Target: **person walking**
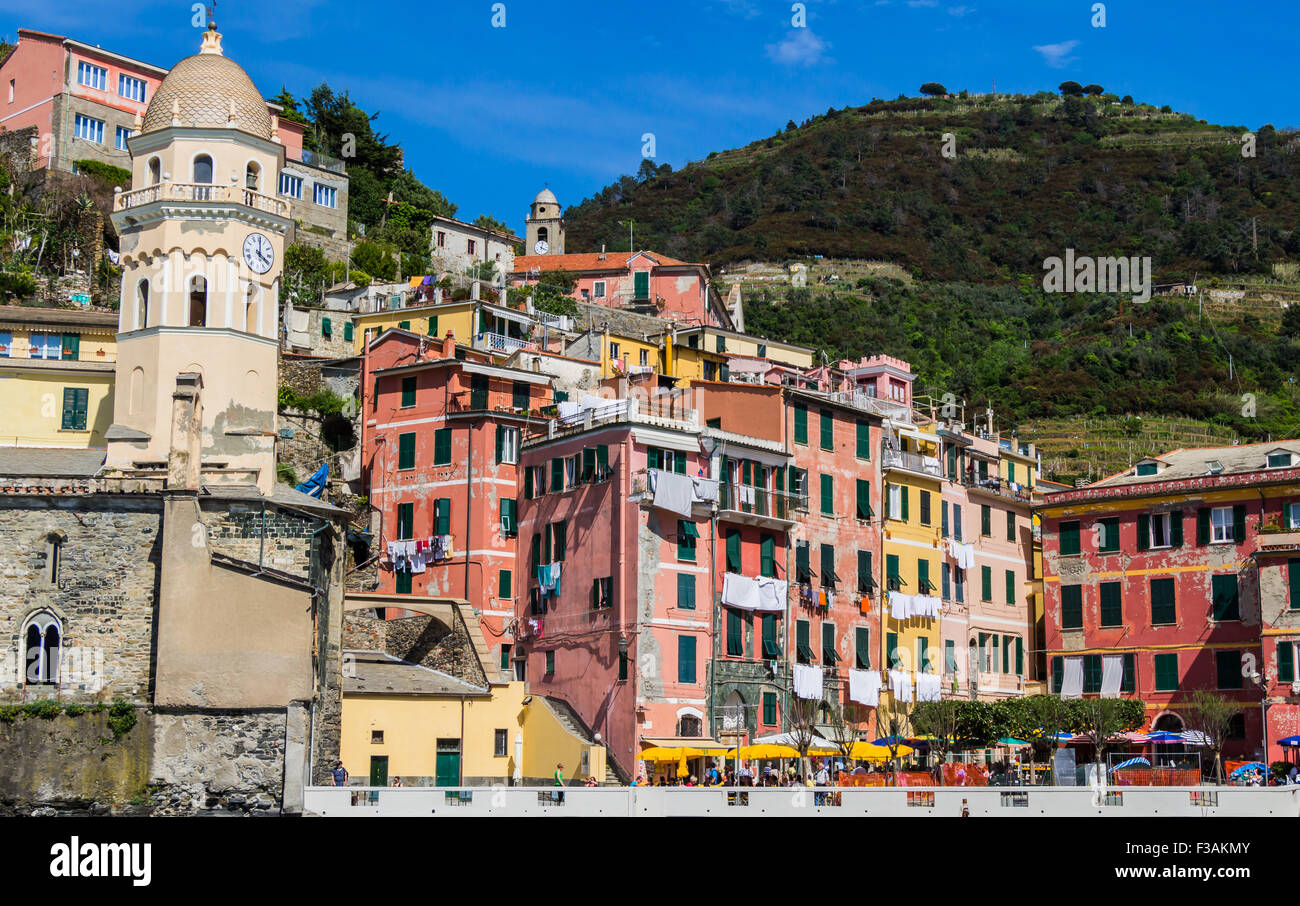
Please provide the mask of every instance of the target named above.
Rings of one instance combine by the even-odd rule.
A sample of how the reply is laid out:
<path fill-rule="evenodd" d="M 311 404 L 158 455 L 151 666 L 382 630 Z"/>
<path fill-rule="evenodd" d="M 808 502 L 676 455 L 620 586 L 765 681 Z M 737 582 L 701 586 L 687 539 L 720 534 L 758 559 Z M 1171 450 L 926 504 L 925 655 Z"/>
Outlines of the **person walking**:
<path fill-rule="evenodd" d="M 564 802 L 564 794 L 562 790 L 564 786 L 563 767 L 563 763 L 557 763 L 554 773 L 554 786 L 558 788 L 552 795 L 555 802 Z"/>
<path fill-rule="evenodd" d="M 349 775 L 347 771 L 345 770 L 341 761 L 337 761 L 332 772 L 333 783 L 337 787 L 342 787 L 347 785 Z"/>

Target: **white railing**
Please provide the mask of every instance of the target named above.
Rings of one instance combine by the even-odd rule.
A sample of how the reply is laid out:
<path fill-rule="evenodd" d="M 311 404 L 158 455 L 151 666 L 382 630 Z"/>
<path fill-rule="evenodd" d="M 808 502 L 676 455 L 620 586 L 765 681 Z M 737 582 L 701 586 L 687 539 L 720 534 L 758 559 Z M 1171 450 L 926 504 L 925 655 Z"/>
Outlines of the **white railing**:
<path fill-rule="evenodd" d="M 896 421 L 908 423 L 912 422 L 912 409 L 902 402 L 872 397 L 859 391 L 837 391 L 828 395 L 834 400 L 868 412 L 892 419 Z"/>
<path fill-rule="evenodd" d="M 929 475 L 937 478 L 941 477 L 941 467 L 937 458 L 925 456 L 916 453 L 886 449 L 883 454 L 883 464 L 886 469 L 893 468 L 899 468 L 922 474 Z"/>
<path fill-rule="evenodd" d="M 649 787 L 508 787 L 503 784 L 473 788 L 432 788 L 308 787 L 305 791 L 305 811 L 324 817 L 411 817 L 650 816 L 917 817 L 959 817 L 965 808 L 970 816 L 1143 817 L 1300 817 L 1300 787 L 1262 788 L 1236 787 L 1154 787 L 1110 786 L 1099 792 L 1089 787 L 827 787 L 823 788 Z"/>
<path fill-rule="evenodd" d="M 537 350 L 537 344 L 531 341 L 491 332 L 479 333 L 476 338 L 481 346 L 492 352 L 509 355 L 521 349 Z"/>
<path fill-rule="evenodd" d="M 223 185 L 196 183 L 161 183 L 139 189 L 117 194 L 113 210 L 123 211 L 153 202 L 162 201 L 179 202 L 183 201 L 237 203 L 256 210 L 280 216 L 287 216 L 288 204 L 278 198 L 236 185 Z"/>
<path fill-rule="evenodd" d="M 538 310 L 532 313 L 538 322 L 548 327 L 564 331 L 568 331 L 572 330 L 572 320 L 570 316 L 558 315 Z"/>

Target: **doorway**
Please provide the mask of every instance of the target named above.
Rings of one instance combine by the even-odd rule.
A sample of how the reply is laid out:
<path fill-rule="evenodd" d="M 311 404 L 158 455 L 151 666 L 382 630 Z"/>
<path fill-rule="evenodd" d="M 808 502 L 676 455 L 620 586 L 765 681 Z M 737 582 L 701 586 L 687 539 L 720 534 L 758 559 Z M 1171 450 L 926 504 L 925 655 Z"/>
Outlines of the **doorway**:
<path fill-rule="evenodd" d="M 370 761 L 370 768 L 369 785 L 373 787 L 387 787 L 388 783 L 388 756 L 371 756 Z"/>
<path fill-rule="evenodd" d="M 453 738 L 439 738 L 437 741 L 435 785 L 439 787 L 455 787 L 461 785 L 461 761 L 460 740 Z"/>

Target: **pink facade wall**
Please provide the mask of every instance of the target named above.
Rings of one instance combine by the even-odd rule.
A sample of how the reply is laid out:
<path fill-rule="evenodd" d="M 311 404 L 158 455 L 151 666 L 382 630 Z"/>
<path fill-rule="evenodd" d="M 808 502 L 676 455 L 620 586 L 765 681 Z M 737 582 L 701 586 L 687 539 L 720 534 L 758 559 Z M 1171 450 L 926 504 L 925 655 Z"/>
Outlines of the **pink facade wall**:
<path fill-rule="evenodd" d="M 0 117 L 0 123 L 6 131 L 15 131 L 35 125 L 42 136 L 53 132 L 51 122 L 53 97 L 63 90 L 66 71 L 64 51 L 61 38 L 20 29 L 19 43 L 0 68 L 0 98 L 4 103 Z M 36 166 L 41 167 L 48 165 L 50 146 L 42 141 Z M 10 96 L 11 82 L 13 87 L 12 100 Z"/>

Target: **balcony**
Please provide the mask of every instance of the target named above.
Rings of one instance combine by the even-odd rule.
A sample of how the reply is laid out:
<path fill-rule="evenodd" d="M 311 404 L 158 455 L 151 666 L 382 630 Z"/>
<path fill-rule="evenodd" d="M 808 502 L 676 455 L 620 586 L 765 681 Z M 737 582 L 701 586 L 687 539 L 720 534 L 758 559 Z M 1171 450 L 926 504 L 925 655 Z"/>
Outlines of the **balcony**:
<path fill-rule="evenodd" d="M 727 521 L 779 529 L 787 528 L 795 522 L 796 514 L 807 511 L 808 499 L 806 495 L 757 487 L 731 482 L 719 482 L 719 518 Z"/>
<path fill-rule="evenodd" d="M 632 398 L 605 400 L 602 404 L 578 409 L 549 422 L 546 439 L 552 439 L 603 425 L 625 422 L 648 425 L 698 434 L 699 427 L 697 410 L 684 407 L 685 396 L 663 393 L 646 399 Z"/>
<path fill-rule="evenodd" d="M 909 406 L 899 401 L 884 399 L 870 396 L 857 390 L 850 391 L 839 391 L 828 394 L 830 399 L 879 416 L 908 424 L 912 423 L 912 411 Z"/>
<path fill-rule="evenodd" d="M 654 494 L 652 488 L 651 473 L 665 471 L 648 467 L 633 472 L 631 478 L 630 497 L 640 495 L 640 503 L 643 508 L 652 507 Z M 693 479 L 697 482 L 703 482 L 702 491 L 704 496 L 692 500 L 692 507 L 702 513 L 706 513 L 712 510 L 712 500 L 717 499 L 717 481 L 712 479 Z M 704 499 L 711 495 L 712 499 Z"/>
<path fill-rule="evenodd" d="M 936 457 L 911 452 L 886 449 L 883 453 L 882 460 L 882 466 L 884 470 L 901 470 L 926 477 L 938 479 L 942 477 L 940 460 Z"/>
<path fill-rule="evenodd" d="M 154 202 L 171 203 L 214 203 L 239 204 L 257 211 L 285 218 L 288 213 L 288 203 L 277 198 L 236 185 L 225 185 L 194 183 L 161 183 L 144 188 L 116 194 L 113 211 L 128 211 Z"/>
<path fill-rule="evenodd" d="M 491 332 L 484 332 L 476 335 L 473 344 L 474 349 L 500 355 L 509 356 L 522 349 L 533 352 L 538 351 L 538 345 L 532 341 Z"/>
<path fill-rule="evenodd" d="M 549 328 L 567 332 L 573 330 L 573 321 L 570 316 L 558 315 L 543 311 L 536 310 L 530 313 L 541 324 Z"/>
<path fill-rule="evenodd" d="M 326 154 L 319 152 L 303 149 L 300 158 L 303 163 L 316 168 L 340 174 L 346 174 L 346 169 L 344 161 Z"/>
<path fill-rule="evenodd" d="M 1294 529 L 1289 531 L 1281 532 L 1261 531 L 1257 537 L 1259 550 L 1271 553 L 1279 553 L 1300 552 L 1300 529 Z"/>
<path fill-rule="evenodd" d="M 492 412 L 524 416 L 530 413 L 535 417 L 539 415 L 541 407 L 520 406 L 522 399 L 516 399 L 510 391 L 488 390 L 479 389 L 452 394 L 449 399 L 448 415 L 471 413 Z"/>
<path fill-rule="evenodd" d="M 996 476 L 981 476 L 976 473 L 967 473 L 963 479 L 962 484 L 973 491 L 980 492 L 1005 499 L 1028 503 L 1032 501 L 1032 492 L 1027 486 L 1021 485 L 1012 486 L 1012 484 Z"/>

